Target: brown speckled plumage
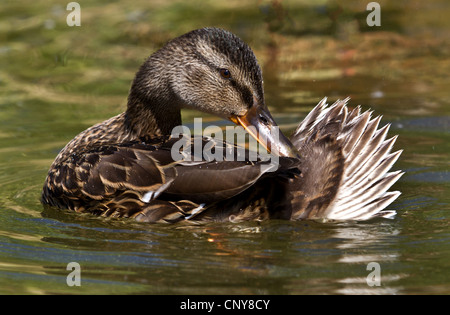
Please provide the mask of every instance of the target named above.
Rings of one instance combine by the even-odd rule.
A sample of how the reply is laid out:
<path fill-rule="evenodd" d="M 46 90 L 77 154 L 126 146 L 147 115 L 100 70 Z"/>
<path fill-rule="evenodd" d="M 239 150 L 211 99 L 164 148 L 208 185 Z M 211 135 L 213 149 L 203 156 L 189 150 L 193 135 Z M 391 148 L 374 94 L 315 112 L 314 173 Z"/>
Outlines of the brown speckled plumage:
<path fill-rule="evenodd" d="M 223 221 L 265 220 L 272 218 L 293 220 L 308 219 L 363 220 L 377 215 L 388 216 L 393 212 L 381 211 L 398 196 L 398 192 L 387 192 L 390 186 L 401 176 L 400 172 L 387 172 L 401 153 L 389 153 L 396 138 L 385 140 L 387 128 L 378 129 L 379 119 L 370 119 L 370 113 L 360 113 L 358 109 L 348 112 L 345 99 L 327 107 L 324 100 L 307 116 L 291 137 L 292 144 L 287 140 L 279 148 L 288 147 L 286 151 L 280 150 L 279 164 L 275 172 L 267 172 L 268 161 L 231 160 L 217 161 L 173 160 L 170 151 L 173 144 L 180 139 L 169 137 L 173 128 L 181 124 L 180 108 L 189 107 L 235 121 L 251 112 L 265 123 L 273 123 L 264 101 L 261 70 L 251 49 L 241 40 L 229 32 L 213 28 L 205 28 L 188 33 L 169 42 L 145 61 L 137 73 L 131 87 L 125 112 L 87 129 L 79 134 L 62 149 L 51 166 L 44 184 L 41 201 L 46 205 L 111 217 L 130 217 L 142 222 Z M 235 145 L 219 142 L 214 144 L 215 150 L 225 150 Z M 220 76 L 221 69 L 227 69 L 232 74 L 231 78 Z M 211 145 L 210 139 L 201 139 L 202 145 Z"/>

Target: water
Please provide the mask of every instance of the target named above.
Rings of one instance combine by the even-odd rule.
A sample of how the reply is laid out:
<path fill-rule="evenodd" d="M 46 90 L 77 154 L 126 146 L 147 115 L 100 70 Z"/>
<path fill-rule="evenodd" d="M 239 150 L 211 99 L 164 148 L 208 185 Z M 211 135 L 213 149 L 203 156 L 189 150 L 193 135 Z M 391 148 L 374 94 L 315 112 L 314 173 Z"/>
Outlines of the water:
<path fill-rule="evenodd" d="M 66 9 L 56 2 L 39 1 L 25 4 L 20 1 L 6 1 L 0 11 L 0 294 L 120 294 L 135 293 L 160 294 L 450 294 L 449 260 L 450 256 L 450 177 L 449 173 L 450 113 L 449 79 L 450 67 L 450 45 L 448 36 L 450 7 L 446 1 L 410 3 L 405 8 L 382 3 L 382 27 L 376 30 L 363 26 L 365 8 L 351 2 L 343 5 L 331 1 L 315 6 L 288 2 L 279 7 L 268 1 L 245 5 L 235 1 L 221 6 L 212 1 L 202 5 L 167 2 L 156 4 L 140 1 L 130 9 L 123 0 L 104 6 L 100 1 L 82 8 L 82 27 L 69 28 L 65 23 Z M 382 123 L 391 123 L 390 135 L 400 135 L 394 149 L 405 149 L 394 168 L 407 172 L 393 188 L 404 193 L 390 208 L 397 210 L 398 216 L 392 220 L 377 219 L 366 222 L 326 223 L 273 221 L 260 223 L 184 225 L 145 225 L 126 220 L 106 219 L 43 208 L 39 201 L 40 191 L 49 166 L 59 150 L 78 132 L 123 110 L 129 85 L 137 68 L 146 56 L 168 39 L 191 29 L 206 25 L 218 25 L 232 30 L 251 44 L 263 68 L 267 101 L 275 118 L 288 134 L 322 97 L 328 96 L 330 102 L 350 95 L 352 106 L 359 105 L 383 115 Z M 81 267 L 81 287 L 71 287 L 66 284 L 68 262 L 78 262 Z M 370 262 L 378 263 L 381 270 L 381 286 L 369 286 L 366 280 Z M 192 122 L 197 113 L 187 111 L 182 114 L 185 122 Z M 224 123 L 208 115 L 208 120 L 220 125 Z"/>

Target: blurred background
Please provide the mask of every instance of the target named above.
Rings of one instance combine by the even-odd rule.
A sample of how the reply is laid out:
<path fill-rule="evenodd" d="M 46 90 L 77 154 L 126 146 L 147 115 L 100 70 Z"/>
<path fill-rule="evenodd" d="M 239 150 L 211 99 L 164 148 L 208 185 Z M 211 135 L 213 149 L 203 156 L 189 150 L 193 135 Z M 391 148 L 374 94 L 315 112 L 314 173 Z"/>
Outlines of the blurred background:
<path fill-rule="evenodd" d="M 450 294 L 449 258 L 450 178 L 449 174 L 450 130 L 450 3 L 445 0 L 423 1 L 378 1 L 381 11 L 381 26 L 368 26 L 366 5 L 371 1 L 284 1 L 280 0 L 228 1 L 78 1 L 81 7 L 81 26 L 68 27 L 66 2 L 46 1 L 2 0 L 0 12 L 0 294 L 85 293 L 220 294 L 387 294 Z M 40 191 L 49 166 L 60 149 L 80 131 L 124 110 L 130 84 L 140 64 L 168 40 L 194 29 L 207 26 L 222 27 L 238 35 L 252 47 L 263 69 L 266 102 L 284 132 L 288 135 L 319 100 L 327 96 L 330 102 L 350 96 L 350 104 L 383 116 L 382 124 L 391 123 L 390 135 L 400 134 L 394 149 L 405 149 L 394 168 L 407 171 L 394 188 L 404 193 L 391 207 L 399 211 L 396 219 L 358 223 L 274 222 L 173 227 L 137 224 L 124 220 L 107 220 L 57 211 L 45 211 L 39 202 Z M 72 261 L 81 263 L 82 287 L 67 287 L 65 266 Z M 373 261 L 380 263 L 382 270 L 382 286 L 370 288 L 365 281 L 367 264 Z M 190 123 L 197 114 L 187 110 L 183 112 L 183 122 Z M 217 117 L 207 116 L 208 122 L 224 125 Z"/>

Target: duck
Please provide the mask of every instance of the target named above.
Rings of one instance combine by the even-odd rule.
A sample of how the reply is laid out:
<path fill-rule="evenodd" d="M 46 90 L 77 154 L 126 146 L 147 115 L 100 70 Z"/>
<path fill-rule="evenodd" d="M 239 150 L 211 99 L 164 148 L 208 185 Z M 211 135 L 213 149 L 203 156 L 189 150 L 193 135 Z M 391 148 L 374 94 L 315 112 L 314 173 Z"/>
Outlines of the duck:
<path fill-rule="evenodd" d="M 125 111 L 85 130 L 76 136 L 60 151 L 51 165 L 42 189 L 41 201 L 45 206 L 113 218 L 125 218 L 148 223 L 265 221 L 270 219 L 340 221 L 345 220 L 366 220 L 376 217 L 393 218 L 397 212 L 385 209 L 400 195 L 400 191 L 387 191 L 403 175 L 403 171 L 390 171 L 402 151 L 391 152 L 397 136 L 387 139 L 389 124 L 379 128 L 381 116 L 373 117 L 371 111 L 361 112 L 360 105 L 351 110 L 348 105 L 349 98 L 328 105 L 326 98 L 322 99 L 298 126 L 289 138 L 280 131 L 265 102 L 262 71 L 252 50 L 241 38 L 222 28 L 207 27 L 191 31 L 168 42 L 144 61 L 131 84 Z M 266 154 L 253 154 L 250 148 L 239 148 L 235 143 L 200 135 L 192 136 L 173 133 L 176 128 L 182 126 L 181 113 L 182 108 L 189 108 L 228 120 L 241 128 L 266 149 Z M 203 153 L 207 147 L 227 158 L 213 159 L 204 154 L 193 153 L 189 149 L 198 143 Z"/>

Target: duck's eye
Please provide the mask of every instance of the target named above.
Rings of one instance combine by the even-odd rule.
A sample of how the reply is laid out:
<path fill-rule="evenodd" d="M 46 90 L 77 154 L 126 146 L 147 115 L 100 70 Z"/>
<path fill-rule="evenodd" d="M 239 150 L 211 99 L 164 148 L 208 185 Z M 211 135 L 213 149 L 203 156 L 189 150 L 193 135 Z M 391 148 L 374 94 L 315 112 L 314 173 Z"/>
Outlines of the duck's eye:
<path fill-rule="evenodd" d="M 222 77 L 226 79 L 230 79 L 231 77 L 231 72 L 227 69 L 220 69 L 219 71 Z"/>

